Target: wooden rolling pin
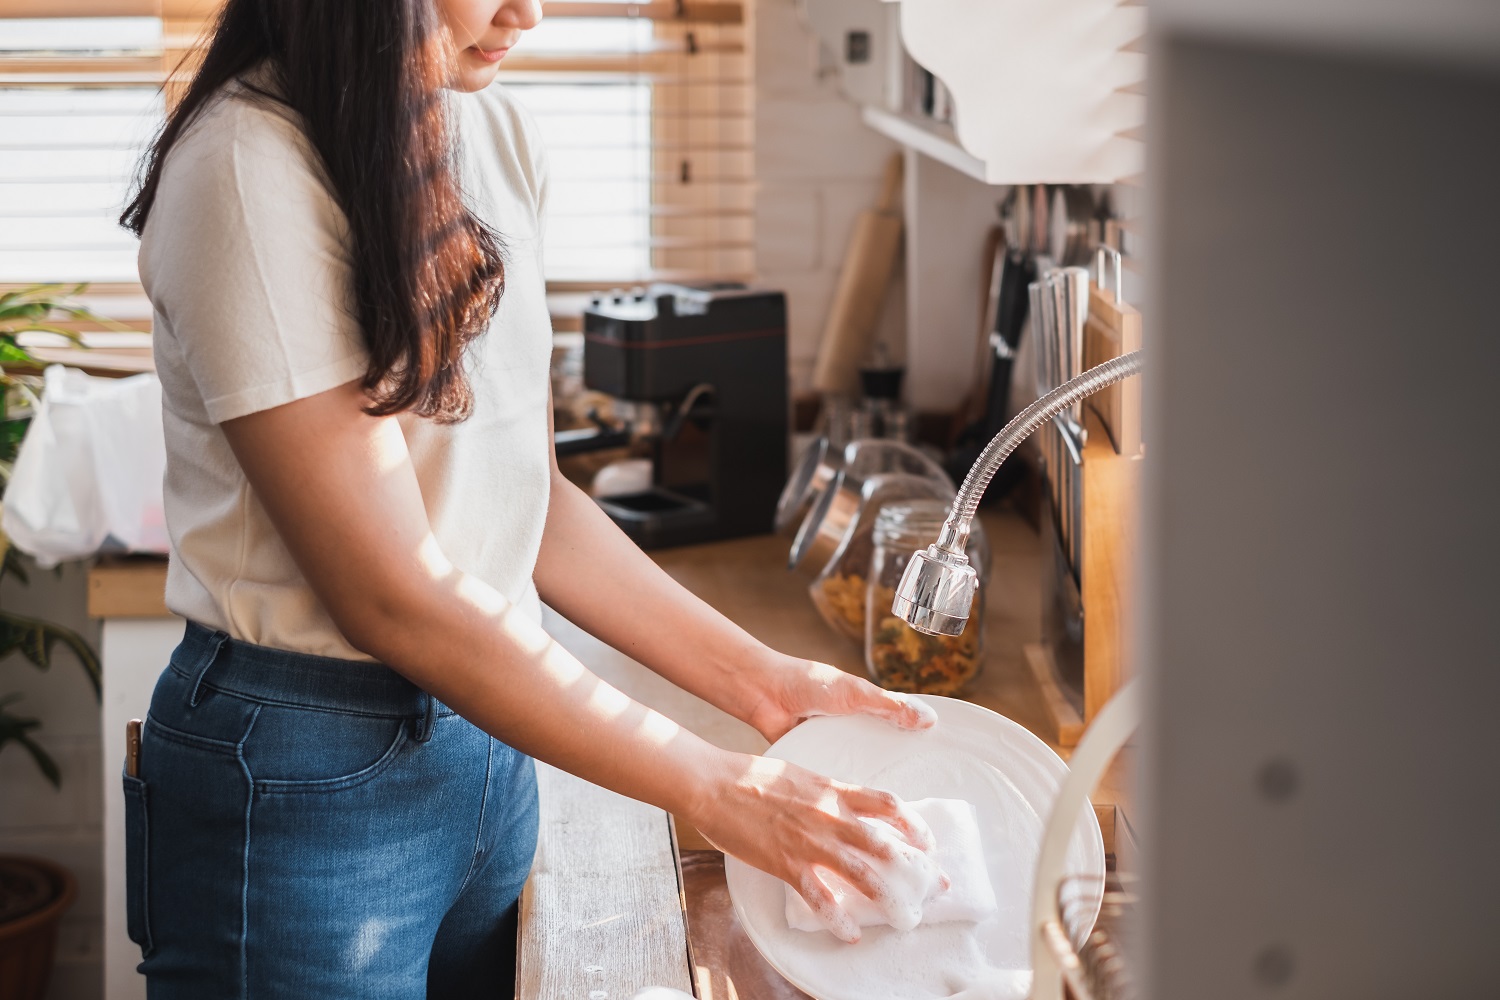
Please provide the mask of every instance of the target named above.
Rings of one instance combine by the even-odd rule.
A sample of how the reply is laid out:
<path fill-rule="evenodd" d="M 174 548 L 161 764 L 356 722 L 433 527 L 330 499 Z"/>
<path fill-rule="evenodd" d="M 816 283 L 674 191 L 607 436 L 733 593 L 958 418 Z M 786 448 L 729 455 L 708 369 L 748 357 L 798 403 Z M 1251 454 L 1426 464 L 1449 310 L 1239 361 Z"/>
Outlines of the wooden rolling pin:
<path fill-rule="evenodd" d="M 813 377 L 813 388 L 820 393 L 852 395 L 858 391 L 858 367 L 867 355 L 899 251 L 903 225 L 899 207 L 899 194 L 903 170 L 903 157 L 899 152 L 891 157 L 886 167 L 880 199 L 875 208 L 861 212 L 850 241 L 817 356 Z"/>

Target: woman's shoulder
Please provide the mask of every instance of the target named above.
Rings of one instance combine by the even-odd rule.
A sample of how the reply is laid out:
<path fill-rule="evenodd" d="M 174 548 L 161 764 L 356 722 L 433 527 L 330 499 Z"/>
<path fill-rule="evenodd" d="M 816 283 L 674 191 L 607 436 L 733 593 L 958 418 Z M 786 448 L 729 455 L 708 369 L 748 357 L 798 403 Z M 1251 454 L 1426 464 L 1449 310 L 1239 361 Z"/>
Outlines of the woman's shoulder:
<path fill-rule="evenodd" d="M 342 214 L 331 196 L 320 161 L 292 112 L 270 96 L 249 87 L 243 80 L 227 84 L 201 107 L 166 155 L 150 216 L 143 231 L 139 259 L 143 283 L 158 285 L 183 263 L 185 254 L 226 254 L 234 247 L 276 247 L 335 244 L 345 229 Z"/>
<path fill-rule="evenodd" d="M 231 82 L 205 102 L 166 155 L 152 218 L 206 213 L 217 215 L 233 210 L 236 215 L 253 206 L 255 216 L 285 219 L 308 219 L 309 208 L 317 215 L 336 215 L 319 160 L 293 112 L 273 96 L 244 79 Z"/>
<path fill-rule="evenodd" d="M 278 154 L 291 154 L 300 159 L 306 159 L 312 151 L 296 114 L 276 97 L 273 90 L 265 86 L 263 75 L 253 71 L 229 82 L 207 99 L 185 128 L 171 150 L 174 155 L 181 151 L 187 154 L 183 158 L 227 158 L 246 150 Z"/>

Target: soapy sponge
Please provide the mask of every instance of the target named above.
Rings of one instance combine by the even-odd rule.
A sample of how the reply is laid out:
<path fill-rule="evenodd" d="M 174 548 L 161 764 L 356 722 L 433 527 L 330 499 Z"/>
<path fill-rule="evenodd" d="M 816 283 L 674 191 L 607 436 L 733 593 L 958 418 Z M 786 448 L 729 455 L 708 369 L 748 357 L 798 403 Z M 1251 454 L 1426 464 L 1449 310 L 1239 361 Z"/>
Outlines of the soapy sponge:
<path fill-rule="evenodd" d="M 880 820 L 864 819 L 880 839 L 889 842 L 896 853 L 893 862 L 872 862 L 890 889 L 892 918 L 854 888 L 826 872 L 821 875 L 846 914 L 861 927 L 889 924 L 906 931 L 918 925 L 955 921 L 979 921 L 996 913 L 998 908 L 982 848 L 975 809 L 970 803 L 955 799 L 932 798 L 907 803 L 907 808 L 922 818 L 930 828 L 936 845 L 929 855 L 910 847 L 892 827 Z M 798 894 L 787 885 L 785 913 L 790 929 L 820 932 L 827 929 Z M 946 890 L 941 888 L 941 874 L 947 874 L 951 884 Z"/>

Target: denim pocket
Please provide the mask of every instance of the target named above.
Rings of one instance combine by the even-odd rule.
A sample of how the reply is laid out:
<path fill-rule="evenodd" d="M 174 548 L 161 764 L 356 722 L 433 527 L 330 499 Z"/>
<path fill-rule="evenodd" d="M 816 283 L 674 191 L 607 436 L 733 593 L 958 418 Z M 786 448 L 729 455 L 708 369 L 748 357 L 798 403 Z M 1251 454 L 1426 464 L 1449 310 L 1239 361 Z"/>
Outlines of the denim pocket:
<path fill-rule="evenodd" d="M 122 777 L 125 802 L 125 827 L 127 932 L 131 940 L 141 948 L 143 959 L 153 952 L 148 911 L 149 861 L 149 827 L 148 786 L 140 779 L 127 774 Z"/>
<path fill-rule="evenodd" d="M 410 720 L 399 718 L 366 716 L 276 705 L 264 705 L 240 750 L 258 793 L 331 792 L 353 787 L 378 777 L 401 756 L 409 741 Z"/>

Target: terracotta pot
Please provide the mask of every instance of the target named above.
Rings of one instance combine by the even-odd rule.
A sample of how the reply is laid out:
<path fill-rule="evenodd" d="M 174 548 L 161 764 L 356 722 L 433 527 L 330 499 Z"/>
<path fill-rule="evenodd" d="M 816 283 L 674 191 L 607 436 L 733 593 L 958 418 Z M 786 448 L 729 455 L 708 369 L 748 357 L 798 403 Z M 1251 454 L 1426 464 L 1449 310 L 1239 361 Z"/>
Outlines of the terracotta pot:
<path fill-rule="evenodd" d="M 0 877 L 19 883 L 37 881 L 46 885 L 45 902 L 11 919 L 0 922 L 0 996 L 10 1000 L 40 1000 L 45 994 L 52 969 L 60 918 L 73 901 L 77 890 L 76 880 L 70 872 L 52 862 L 40 858 L 3 855 L 0 859 Z"/>

